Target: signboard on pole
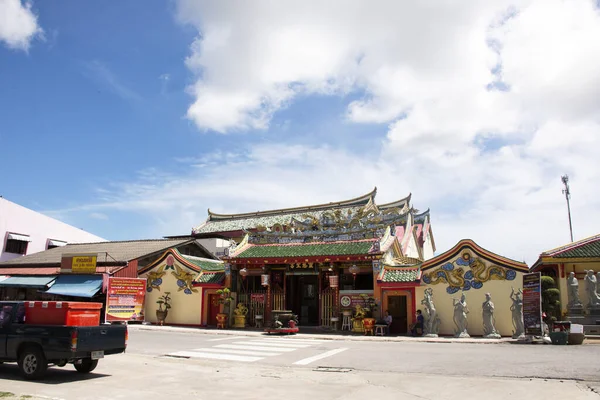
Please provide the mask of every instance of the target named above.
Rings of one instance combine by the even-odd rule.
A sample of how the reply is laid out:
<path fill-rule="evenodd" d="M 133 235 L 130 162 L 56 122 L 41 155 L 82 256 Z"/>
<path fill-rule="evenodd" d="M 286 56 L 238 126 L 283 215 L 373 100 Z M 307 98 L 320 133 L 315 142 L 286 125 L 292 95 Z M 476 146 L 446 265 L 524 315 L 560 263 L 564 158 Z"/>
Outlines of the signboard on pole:
<path fill-rule="evenodd" d="M 61 261 L 61 273 L 86 274 L 95 274 L 97 265 L 97 253 L 93 253 L 89 254 L 63 254 Z"/>
<path fill-rule="evenodd" d="M 138 278 L 129 278 L 109 277 L 108 282 L 106 304 L 106 322 L 121 321 L 144 321 L 144 313 L 143 313 L 146 288 L 146 279 Z"/>
<path fill-rule="evenodd" d="M 523 274 L 523 313 L 525 333 L 526 335 L 543 336 L 541 288 L 541 274 L 537 271 L 536 273 Z"/>

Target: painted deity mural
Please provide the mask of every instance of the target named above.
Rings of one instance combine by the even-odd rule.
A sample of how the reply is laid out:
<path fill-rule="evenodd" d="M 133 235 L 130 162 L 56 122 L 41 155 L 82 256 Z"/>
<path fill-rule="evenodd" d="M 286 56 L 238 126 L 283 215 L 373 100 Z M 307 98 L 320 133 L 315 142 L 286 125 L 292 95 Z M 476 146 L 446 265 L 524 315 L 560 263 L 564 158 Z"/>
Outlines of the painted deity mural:
<path fill-rule="evenodd" d="M 160 288 L 163 282 L 163 277 L 170 271 L 172 276 L 177 279 L 178 292 L 183 291 L 184 294 L 189 295 L 193 293 L 198 293 L 197 289 L 193 287 L 193 281 L 197 274 L 188 272 L 186 270 L 175 264 L 175 258 L 170 254 L 166 259 L 165 264 L 154 271 L 149 272 L 147 275 L 147 292 L 149 293 L 155 290 L 161 291 Z"/>

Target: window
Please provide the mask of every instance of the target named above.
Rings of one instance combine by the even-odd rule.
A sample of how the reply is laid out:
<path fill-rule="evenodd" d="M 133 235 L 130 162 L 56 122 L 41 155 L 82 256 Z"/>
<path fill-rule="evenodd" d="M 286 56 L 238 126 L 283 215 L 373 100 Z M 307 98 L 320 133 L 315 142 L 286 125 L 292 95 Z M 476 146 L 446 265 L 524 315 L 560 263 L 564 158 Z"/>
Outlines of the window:
<path fill-rule="evenodd" d="M 14 239 L 8 238 L 6 242 L 5 251 L 5 252 L 17 254 L 22 254 L 22 255 L 26 254 L 28 245 L 28 241 Z"/>

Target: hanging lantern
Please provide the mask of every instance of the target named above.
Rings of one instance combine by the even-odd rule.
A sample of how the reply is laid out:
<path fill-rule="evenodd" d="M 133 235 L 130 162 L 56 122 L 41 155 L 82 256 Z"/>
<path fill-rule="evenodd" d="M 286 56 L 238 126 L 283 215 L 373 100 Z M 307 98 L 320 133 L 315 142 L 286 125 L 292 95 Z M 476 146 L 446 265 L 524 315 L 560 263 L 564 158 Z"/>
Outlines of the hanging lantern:
<path fill-rule="evenodd" d="M 339 276 L 337 275 L 329 275 L 329 286 L 332 288 L 337 288 L 339 285 Z"/>
<path fill-rule="evenodd" d="M 353 274 L 354 275 L 358 274 L 360 272 L 360 268 L 356 265 L 353 265 L 349 268 L 349 272 Z"/>
<path fill-rule="evenodd" d="M 261 285 L 264 286 L 269 286 L 270 282 L 270 275 L 268 274 L 262 274 L 261 277 Z"/>
<path fill-rule="evenodd" d="M 245 267 L 243 268 L 239 271 L 239 275 L 243 277 L 241 278 L 245 278 L 248 274 L 248 271 Z"/>

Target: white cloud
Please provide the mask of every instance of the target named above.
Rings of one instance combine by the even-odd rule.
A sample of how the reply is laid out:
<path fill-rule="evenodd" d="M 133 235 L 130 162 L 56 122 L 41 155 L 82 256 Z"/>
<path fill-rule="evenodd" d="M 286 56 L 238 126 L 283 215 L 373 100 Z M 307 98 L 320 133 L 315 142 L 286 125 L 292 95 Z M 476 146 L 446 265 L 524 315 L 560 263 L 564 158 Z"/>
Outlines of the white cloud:
<path fill-rule="evenodd" d="M 30 3 L 26 2 L 22 3 L 21 0 L 0 0 L 0 42 L 4 42 L 7 47 L 26 51 L 29 49 L 31 42 L 34 38 L 43 36 L 43 30 L 39 27 L 36 15 L 32 12 Z"/>
<path fill-rule="evenodd" d="M 341 94 L 359 90 L 367 95 L 348 105 L 347 118 L 350 123 L 389 122 L 389 131 L 378 156 L 357 152 L 319 145 L 288 145 L 284 135 L 280 144 L 253 144 L 240 153 L 217 149 L 196 159 L 181 159 L 197 167 L 187 175 L 168 174 L 118 186 L 102 203 L 85 207 L 100 209 L 114 208 L 141 211 L 156 217 L 162 232 L 185 232 L 205 218 L 208 206 L 216 212 L 239 212 L 333 201 L 361 194 L 379 186 L 378 202 L 391 201 L 413 192 L 414 206 L 420 209 L 431 207 L 436 241 L 441 252 L 467 236 L 498 253 L 532 263 L 541 251 L 564 243 L 570 238 L 560 175 L 571 175 L 573 220 L 576 239 L 596 233 L 600 224 L 600 159 L 597 154 L 600 143 L 600 12 L 592 0 L 562 0 L 438 2 L 432 7 L 423 2 L 236 2 L 180 1 L 179 18 L 198 27 L 201 33 L 192 46 L 187 64 L 198 76 L 191 93 L 196 97 L 187 114 L 199 128 L 223 132 L 266 127 L 276 111 L 293 103 L 298 94 Z M 489 83 L 500 81 L 508 90 L 488 90 Z"/>

